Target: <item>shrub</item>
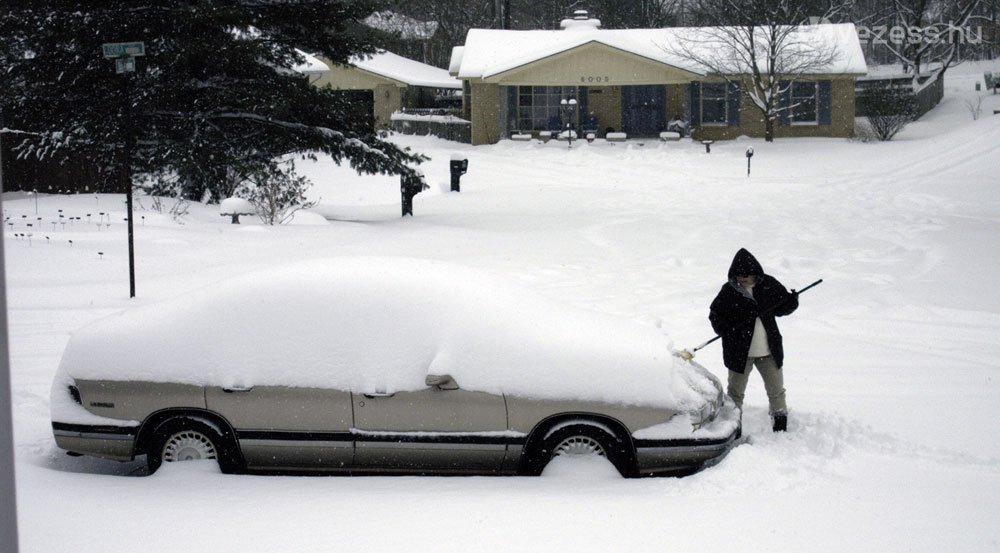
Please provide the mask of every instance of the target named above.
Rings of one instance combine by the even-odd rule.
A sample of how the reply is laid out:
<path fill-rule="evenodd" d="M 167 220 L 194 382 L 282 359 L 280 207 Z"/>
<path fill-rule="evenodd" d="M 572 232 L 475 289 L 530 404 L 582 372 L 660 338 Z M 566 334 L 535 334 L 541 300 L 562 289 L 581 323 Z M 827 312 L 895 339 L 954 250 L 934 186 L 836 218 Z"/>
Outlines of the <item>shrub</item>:
<path fill-rule="evenodd" d="M 889 141 L 910 122 L 914 120 L 917 112 L 917 103 L 916 99 L 911 91 L 902 87 L 894 86 L 868 88 L 859 95 L 857 100 L 863 104 L 870 127 L 880 141 Z"/>

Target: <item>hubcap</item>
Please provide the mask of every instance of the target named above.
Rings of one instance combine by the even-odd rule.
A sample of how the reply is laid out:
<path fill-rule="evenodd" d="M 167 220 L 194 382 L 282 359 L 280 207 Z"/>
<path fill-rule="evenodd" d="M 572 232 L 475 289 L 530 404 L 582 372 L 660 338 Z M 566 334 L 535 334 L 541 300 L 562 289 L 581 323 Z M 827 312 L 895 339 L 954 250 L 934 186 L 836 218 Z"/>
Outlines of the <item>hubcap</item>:
<path fill-rule="evenodd" d="M 605 457 L 605 452 L 599 442 L 587 436 L 573 436 L 560 443 L 553 451 L 553 457 L 565 455 L 593 455 Z"/>
<path fill-rule="evenodd" d="M 189 430 L 173 434 L 164 445 L 162 455 L 162 461 L 169 462 L 208 459 L 216 459 L 216 451 L 211 439 L 199 432 Z"/>

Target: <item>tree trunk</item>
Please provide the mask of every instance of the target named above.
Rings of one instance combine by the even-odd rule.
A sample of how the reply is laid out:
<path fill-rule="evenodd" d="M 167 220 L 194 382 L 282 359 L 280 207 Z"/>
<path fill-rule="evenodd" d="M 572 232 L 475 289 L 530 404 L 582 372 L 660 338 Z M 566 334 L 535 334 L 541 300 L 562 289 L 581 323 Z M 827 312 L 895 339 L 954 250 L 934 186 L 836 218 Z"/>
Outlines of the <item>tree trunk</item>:
<path fill-rule="evenodd" d="M 764 137 L 766 142 L 774 142 L 774 119 L 770 117 L 765 117 L 765 133 Z"/>

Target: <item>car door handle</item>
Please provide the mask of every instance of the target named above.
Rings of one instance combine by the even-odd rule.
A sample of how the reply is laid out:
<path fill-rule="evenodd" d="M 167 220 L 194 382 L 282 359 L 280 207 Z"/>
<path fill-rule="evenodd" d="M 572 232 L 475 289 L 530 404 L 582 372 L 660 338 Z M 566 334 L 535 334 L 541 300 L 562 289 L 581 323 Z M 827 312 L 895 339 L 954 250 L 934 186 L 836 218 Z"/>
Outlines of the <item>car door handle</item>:
<path fill-rule="evenodd" d="M 251 391 L 253 388 L 253 386 L 247 387 L 233 386 L 235 387 L 222 387 L 223 392 L 228 393 L 245 393 Z"/>
<path fill-rule="evenodd" d="M 367 393 L 363 394 L 365 397 L 370 399 L 377 398 L 391 397 L 395 395 L 394 393 L 389 393 L 376 392 L 372 393 Z"/>

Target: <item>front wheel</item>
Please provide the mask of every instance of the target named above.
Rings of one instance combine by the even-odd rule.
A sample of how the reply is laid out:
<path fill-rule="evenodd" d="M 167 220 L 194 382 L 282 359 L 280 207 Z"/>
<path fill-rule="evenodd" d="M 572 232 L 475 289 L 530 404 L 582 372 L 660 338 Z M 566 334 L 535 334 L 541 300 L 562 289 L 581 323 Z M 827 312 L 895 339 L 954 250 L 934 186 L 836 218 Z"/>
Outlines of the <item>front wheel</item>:
<path fill-rule="evenodd" d="M 231 447 L 217 427 L 208 421 L 198 418 L 181 417 L 166 421 L 155 430 L 147 451 L 147 466 L 151 475 L 165 462 L 174 462 L 198 460 L 216 460 L 224 473 L 234 472 L 238 467 L 237 459 Z"/>
<path fill-rule="evenodd" d="M 630 445 L 605 428 L 584 423 L 570 425 L 551 431 L 544 439 L 539 450 L 535 453 L 530 472 L 538 475 L 552 459 L 561 456 L 594 456 L 607 458 L 622 476 L 629 477 L 634 474 L 634 464 L 633 457 L 630 453 Z"/>

